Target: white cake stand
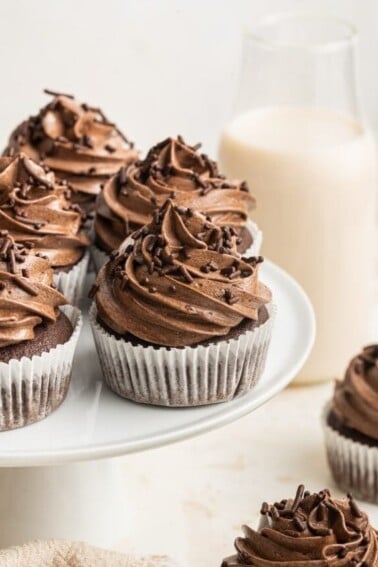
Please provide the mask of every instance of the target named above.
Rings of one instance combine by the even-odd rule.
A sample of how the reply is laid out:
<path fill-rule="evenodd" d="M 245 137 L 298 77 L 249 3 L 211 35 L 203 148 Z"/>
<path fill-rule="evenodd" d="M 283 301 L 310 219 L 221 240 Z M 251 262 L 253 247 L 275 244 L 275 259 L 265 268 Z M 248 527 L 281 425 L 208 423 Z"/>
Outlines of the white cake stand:
<path fill-rule="evenodd" d="M 140 405 L 120 399 L 104 386 L 89 325 L 85 323 L 75 361 L 72 384 L 67 399 L 59 410 L 44 421 L 22 429 L 0 434 L 0 547 L 38 538 L 59 538 L 82 539 L 98 545 L 111 545 L 124 536 L 131 514 L 126 503 L 120 499 L 127 493 L 119 474 L 118 460 L 108 458 L 160 446 L 197 435 L 227 424 L 256 409 L 284 388 L 294 377 L 307 359 L 315 339 L 315 320 L 312 306 L 300 286 L 285 272 L 270 262 L 265 262 L 261 271 L 261 279 L 271 287 L 278 312 L 266 368 L 258 386 L 244 397 L 231 402 L 198 408 L 168 409 Z"/>

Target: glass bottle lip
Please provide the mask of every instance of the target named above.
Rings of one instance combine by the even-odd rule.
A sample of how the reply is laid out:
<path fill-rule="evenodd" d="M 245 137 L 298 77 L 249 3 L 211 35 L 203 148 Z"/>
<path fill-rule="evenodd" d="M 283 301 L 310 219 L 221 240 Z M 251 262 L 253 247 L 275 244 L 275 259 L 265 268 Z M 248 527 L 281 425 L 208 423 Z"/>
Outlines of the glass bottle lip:
<path fill-rule="evenodd" d="M 316 14 L 311 14 L 299 12 L 279 13 L 271 14 L 260 19 L 256 25 L 250 26 L 246 26 L 244 34 L 246 41 L 251 41 L 259 44 L 263 48 L 272 50 L 289 49 L 297 49 L 306 50 L 312 52 L 326 52 L 340 50 L 350 47 L 356 43 L 358 39 L 358 32 L 355 26 L 346 20 L 328 15 Z M 333 26 L 334 32 L 333 36 L 316 39 L 308 36 L 306 39 L 298 37 L 288 37 L 284 39 L 277 33 L 281 27 L 281 32 L 284 26 L 288 27 L 294 24 L 305 26 L 315 25 L 319 26 Z"/>

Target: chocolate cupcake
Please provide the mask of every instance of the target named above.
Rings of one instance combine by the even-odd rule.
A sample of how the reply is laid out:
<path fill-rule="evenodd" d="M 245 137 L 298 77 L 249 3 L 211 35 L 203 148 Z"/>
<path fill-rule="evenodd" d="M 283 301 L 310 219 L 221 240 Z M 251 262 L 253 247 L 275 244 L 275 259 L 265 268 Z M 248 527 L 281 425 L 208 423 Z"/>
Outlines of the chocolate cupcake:
<path fill-rule="evenodd" d="M 30 249 L 15 241 L 6 231 L 0 231 L 0 431 L 21 427 L 43 419 L 60 406 L 66 395 L 69 386 L 73 357 L 81 325 L 80 311 L 70 306 L 61 307 L 67 303 L 66 298 L 53 287 L 53 272 L 47 260 L 33 255 Z"/>
<path fill-rule="evenodd" d="M 262 258 L 241 258 L 236 251 L 236 232 L 233 228 L 219 227 L 191 209 L 174 205 L 169 199 L 160 210 L 156 210 L 151 223 L 133 234 L 100 270 L 93 292 L 95 300 L 90 317 L 104 375 L 111 389 L 123 397 L 140 402 L 168 406 L 192 406 L 227 401 L 244 394 L 256 384 L 262 372 L 270 339 L 274 313 L 270 290 L 258 280 L 258 265 Z"/>
<path fill-rule="evenodd" d="M 257 531 L 244 525 L 244 537 L 237 538 L 235 542 L 236 554 L 224 560 L 221 567 L 235 567 L 239 566 L 268 567 L 278 566 L 293 567 L 349 567 L 353 566 L 374 567 L 378 566 L 378 539 L 377 532 L 370 524 L 367 515 L 361 511 L 353 498 L 341 499 L 334 499 L 327 489 L 311 495 L 301 484 L 294 499 L 283 500 L 272 505 L 263 502 L 261 513 L 262 517 Z"/>
<path fill-rule="evenodd" d="M 70 201 L 70 192 L 65 185 L 60 185 L 56 182 L 54 174 L 47 168 L 43 168 L 24 154 L 18 154 L 13 157 L 0 158 L 0 230 L 8 230 L 17 243 L 23 244 L 33 249 L 35 253 L 48 259 L 54 270 L 54 280 L 57 287 L 67 298 L 69 302 L 75 305 L 79 300 L 89 260 L 89 240 L 82 230 L 82 215 L 79 207 Z"/>
<path fill-rule="evenodd" d="M 75 100 L 73 96 L 47 91 L 44 92 L 53 96 L 53 100 L 40 110 L 39 114 L 31 117 L 16 128 L 10 138 L 4 155 L 9 155 L 21 151 L 37 161 L 41 161 L 55 172 L 57 178 L 67 180 L 69 188 L 73 190 L 73 202 L 79 204 L 87 213 L 93 210 L 96 197 L 105 181 L 117 172 L 121 166 L 128 164 L 137 158 L 138 154 L 134 147 L 113 123 L 109 121 L 101 110 Z"/>
<path fill-rule="evenodd" d="M 151 149 L 143 161 L 136 162 L 127 168 L 121 169 L 117 175 L 107 182 L 98 200 L 95 223 L 95 241 L 94 258 L 97 265 L 102 265 L 111 251 L 117 249 L 128 235 L 151 221 L 155 208 L 162 205 L 167 198 L 172 198 L 178 206 L 188 207 L 207 216 L 208 220 L 218 225 L 231 227 L 237 231 L 239 252 L 244 253 L 248 248 L 250 255 L 258 255 L 261 242 L 261 233 L 253 222 L 248 221 L 248 211 L 256 204 L 245 182 L 228 180 L 218 170 L 217 164 L 199 151 L 200 144 L 191 147 L 179 137 L 176 139 L 168 138 Z"/>
<path fill-rule="evenodd" d="M 338 485 L 346 491 L 352 491 L 354 495 L 360 499 L 378 504 L 378 345 L 371 345 L 366 348 L 350 362 L 343 381 L 336 382 L 333 400 L 325 409 L 323 420 L 328 460 L 333 475 Z"/>

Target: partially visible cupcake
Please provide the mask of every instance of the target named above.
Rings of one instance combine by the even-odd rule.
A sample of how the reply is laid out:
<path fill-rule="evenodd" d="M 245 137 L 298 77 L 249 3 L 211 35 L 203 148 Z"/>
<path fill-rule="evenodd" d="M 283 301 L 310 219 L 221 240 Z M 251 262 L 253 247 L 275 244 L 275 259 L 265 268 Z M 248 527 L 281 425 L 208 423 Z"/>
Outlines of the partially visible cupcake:
<path fill-rule="evenodd" d="M 227 401 L 246 393 L 257 383 L 264 367 L 274 316 L 270 290 L 258 280 L 258 268 L 261 258 L 241 258 L 236 251 L 236 237 L 229 228 L 216 226 L 200 214 L 167 201 L 160 210 L 155 210 L 153 221 L 133 234 L 100 270 L 93 292 L 95 299 L 90 316 L 100 360 L 105 378 L 110 387 L 121 396 L 140 402 L 168 406 L 190 406 Z"/>
<path fill-rule="evenodd" d="M 353 498 L 339 499 L 333 498 L 328 489 L 312 494 L 300 485 L 294 499 L 285 499 L 272 505 L 262 503 L 260 524 L 257 530 L 244 526 L 244 537 L 237 538 L 235 542 L 236 554 L 222 561 L 222 567 L 248 566 L 253 567 L 353 567 L 376 567 L 378 563 L 378 538 L 377 533 L 370 523 L 368 517 L 358 506 Z"/>
<path fill-rule="evenodd" d="M 48 259 L 54 270 L 54 279 L 57 286 L 72 304 L 77 304 L 80 297 L 89 259 L 89 240 L 82 230 L 82 215 L 79 207 L 70 201 L 70 192 L 66 186 L 57 183 L 53 173 L 47 168 L 43 168 L 24 154 L 18 154 L 13 157 L 0 158 L 0 230 L 8 230 L 17 242 L 32 248 L 35 253 Z"/>
<path fill-rule="evenodd" d="M 121 166 L 126 165 L 138 158 L 138 154 L 133 145 L 112 122 L 108 120 L 102 111 L 87 104 L 78 102 L 73 96 L 45 90 L 46 93 L 53 96 L 53 100 L 41 109 L 39 113 L 20 124 L 11 135 L 4 154 L 9 155 L 21 151 L 37 161 L 41 161 L 55 172 L 57 178 L 67 180 L 69 188 L 73 190 L 73 202 L 78 203 L 87 213 L 93 210 L 96 197 L 105 181 L 117 172 Z"/>
<path fill-rule="evenodd" d="M 358 498 L 378 504 L 378 345 L 372 345 L 364 348 L 360 354 L 353 358 L 348 367 L 343 381 L 337 381 L 332 402 L 327 405 L 323 418 L 328 461 L 334 477 L 337 483 L 343 490 L 350 491 Z"/>
<path fill-rule="evenodd" d="M 248 211 L 255 206 L 255 200 L 250 193 L 246 183 L 227 179 L 219 171 L 216 163 L 199 151 L 200 144 L 193 146 L 186 144 L 182 138 L 169 138 L 153 147 L 143 161 L 136 162 L 127 168 L 122 168 L 117 175 L 107 182 L 98 200 L 95 223 L 95 239 L 96 247 L 94 251 L 96 265 L 103 263 L 110 252 L 118 248 L 124 239 L 135 230 L 149 223 L 157 206 L 161 206 L 167 198 L 172 198 L 178 206 L 188 207 L 207 216 L 208 220 L 220 226 L 227 226 L 237 234 L 239 252 L 244 253 L 248 248 L 251 255 L 258 255 L 261 242 L 261 234 L 254 223 L 248 220 Z"/>
<path fill-rule="evenodd" d="M 64 305 L 68 302 L 65 297 L 53 287 L 53 272 L 47 260 L 36 256 L 25 246 L 17 242 L 3 229 L 0 234 L 0 431 L 21 427 L 43 419 L 60 406 L 66 396 L 70 380 L 73 357 L 81 325 L 80 311 L 73 307 Z"/>

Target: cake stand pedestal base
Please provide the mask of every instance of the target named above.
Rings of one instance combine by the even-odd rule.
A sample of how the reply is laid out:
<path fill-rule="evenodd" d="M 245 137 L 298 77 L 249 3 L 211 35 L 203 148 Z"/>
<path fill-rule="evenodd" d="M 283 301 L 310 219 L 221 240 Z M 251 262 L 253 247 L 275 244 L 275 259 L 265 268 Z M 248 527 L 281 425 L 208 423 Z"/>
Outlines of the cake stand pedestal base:
<path fill-rule="evenodd" d="M 121 485 L 119 461 L 115 459 L 68 464 L 66 465 L 19 468 L 0 468 L 0 548 L 20 544 L 36 539 L 48 539 L 53 538 L 88 541 L 102 547 L 110 547 L 123 539 L 128 528 L 127 508 L 122 500 L 125 494 L 125 487 Z"/>
<path fill-rule="evenodd" d="M 125 485 L 122 464 L 109 458 L 147 450 L 192 437 L 223 426 L 255 410 L 283 389 L 300 370 L 307 358 L 315 339 L 315 320 L 313 310 L 305 293 L 289 275 L 267 260 L 261 267 L 261 278 L 274 292 L 275 303 L 279 306 L 266 366 L 259 384 L 246 395 L 228 403 L 185 409 L 160 408 L 129 402 L 115 395 L 105 386 L 84 304 L 84 323 L 75 358 L 71 386 L 63 405 L 47 419 L 27 427 L 0 433 L 0 548 L 34 539 L 51 538 L 82 540 L 105 547 L 124 547 L 126 537 L 132 530 L 130 519 L 143 530 L 143 513 L 156 513 L 148 509 L 140 510 L 138 491 L 143 489 L 143 482 L 132 485 L 132 474 Z M 169 502 L 177 502 L 173 493 L 169 499 L 163 492 L 159 512 L 168 518 L 167 529 L 172 529 L 171 517 L 176 517 L 175 510 L 170 515 Z M 155 535 L 155 542 L 149 541 L 151 551 L 159 550 L 159 537 Z M 145 553 L 147 545 L 142 541 L 141 550 Z M 153 475 L 155 471 L 148 469 L 145 476 Z M 160 515 L 155 524 L 160 527 Z"/>

